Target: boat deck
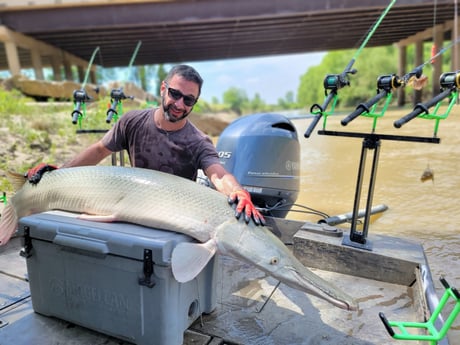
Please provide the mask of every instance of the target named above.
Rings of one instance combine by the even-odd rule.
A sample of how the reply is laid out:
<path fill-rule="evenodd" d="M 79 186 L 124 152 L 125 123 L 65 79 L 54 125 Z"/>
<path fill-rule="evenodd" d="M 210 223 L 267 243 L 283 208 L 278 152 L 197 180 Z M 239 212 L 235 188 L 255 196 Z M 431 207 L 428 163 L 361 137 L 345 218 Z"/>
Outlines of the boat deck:
<path fill-rule="evenodd" d="M 215 311 L 196 320 L 184 334 L 184 345 L 255 344 L 267 345 L 324 344 L 351 344 L 355 345 L 374 344 L 424 344 L 416 341 L 397 341 L 389 336 L 379 317 L 379 312 L 383 312 L 389 320 L 402 321 L 422 321 L 430 303 L 425 300 L 426 291 L 432 289 L 431 277 L 422 247 L 416 243 L 382 237 L 372 239 L 376 247 L 371 252 L 341 245 L 342 239 L 336 236 L 322 235 L 314 231 L 315 225 L 299 230 L 299 223 L 283 221 L 270 223 L 275 233 L 283 228 L 282 239 L 291 246 L 298 257 L 318 275 L 333 283 L 354 297 L 359 302 L 360 311 L 350 312 L 339 309 L 320 299 L 280 284 L 276 280 L 255 268 L 228 257 L 220 257 L 218 269 L 217 306 Z M 0 247 L 0 345 L 97 344 L 118 345 L 130 343 L 54 318 L 43 316 L 33 311 L 27 278 L 26 260 L 19 255 L 23 239 L 15 237 L 4 247 Z M 408 272 L 411 283 L 382 281 L 381 276 L 376 280 L 366 276 L 382 272 L 382 278 L 389 277 L 388 269 L 402 267 L 399 262 L 405 262 L 404 270 L 397 274 L 403 276 Z M 337 271 L 350 270 L 351 265 L 356 275 L 349 272 L 330 272 L 330 268 L 335 266 Z M 417 269 L 411 269 L 425 267 L 423 282 Z M 383 271 L 378 268 L 378 262 L 384 263 Z M 449 340 L 445 339 L 438 344 L 447 345 Z M 308 247 L 319 248 L 314 254 Z M 324 266 L 325 270 L 315 266 Z M 309 261 L 317 263 L 309 265 Z"/>

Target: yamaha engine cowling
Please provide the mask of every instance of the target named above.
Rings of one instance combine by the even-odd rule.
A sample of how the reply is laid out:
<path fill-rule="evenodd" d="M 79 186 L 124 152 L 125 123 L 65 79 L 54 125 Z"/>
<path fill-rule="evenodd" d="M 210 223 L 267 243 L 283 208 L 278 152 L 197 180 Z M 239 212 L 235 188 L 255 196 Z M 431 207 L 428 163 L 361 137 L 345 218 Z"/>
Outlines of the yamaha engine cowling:
<path fill-rule="evenodd" d="M 221 133 L 217 143 L 217 149 L 221 162 L 227 171 L 231 172 L 243 186 L 250 192 L 253 202 L 257 207 L 262 209 L 264 214 L 276 217 L 284 218 L 297 198 L 299 192 L 300 168 L 300 147 L 295 127 L 289 119 L 282 115 L 269 113 L 264 113 L 245 116 L 234 121 Z"/>

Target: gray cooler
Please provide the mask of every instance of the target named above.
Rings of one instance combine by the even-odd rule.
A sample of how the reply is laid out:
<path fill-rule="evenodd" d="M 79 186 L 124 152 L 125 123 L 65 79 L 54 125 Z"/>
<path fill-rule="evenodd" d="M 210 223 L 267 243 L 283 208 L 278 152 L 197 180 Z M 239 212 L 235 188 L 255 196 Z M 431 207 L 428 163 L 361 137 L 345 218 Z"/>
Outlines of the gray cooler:
<path fill-rule="evenodd" d="M 161 345 L 179 345 L 183 343 L 183 332 L 203 313 L 211 313 L 215 307 L 215 258 L 211 261 L 195 280 L 185 283 L 179 283 L 173 277 L 170 262 L 172 250 L 178 243 L 195 241 L 186 235 L 123 223 L 102 223 L 79 220 L 73 214 L 54 211 L 23 217 L 19 223 L 19 233 L 24 235 L 24 248 L 21 254 L 27 257 L 27 264 L 33 308 L 36 313 L 59 318 L 112 336 L 138 344 Z"/>

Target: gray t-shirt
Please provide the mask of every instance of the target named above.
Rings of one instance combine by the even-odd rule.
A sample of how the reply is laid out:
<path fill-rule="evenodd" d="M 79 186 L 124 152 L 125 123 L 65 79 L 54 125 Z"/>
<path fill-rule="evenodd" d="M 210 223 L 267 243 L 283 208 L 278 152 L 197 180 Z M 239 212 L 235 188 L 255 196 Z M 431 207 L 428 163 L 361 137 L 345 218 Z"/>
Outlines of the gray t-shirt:
<path fill-rule="evenodd" d="M 157 128 L 154 121 L 154 109 L 143 109 L 126 112 L 105 135 L 102 140 L 106 148 L 114 152 L 127 150 L 131 165 L 135 167 L 144 168 L 161 171 L 194 180 L 196 179 L 198 169 L 204 170 L 212 164 L 219 163 L 218 155 L 210 138 L 203 133 L 188 120 L 183 128 L 177 131 L 170 132 Z"/>

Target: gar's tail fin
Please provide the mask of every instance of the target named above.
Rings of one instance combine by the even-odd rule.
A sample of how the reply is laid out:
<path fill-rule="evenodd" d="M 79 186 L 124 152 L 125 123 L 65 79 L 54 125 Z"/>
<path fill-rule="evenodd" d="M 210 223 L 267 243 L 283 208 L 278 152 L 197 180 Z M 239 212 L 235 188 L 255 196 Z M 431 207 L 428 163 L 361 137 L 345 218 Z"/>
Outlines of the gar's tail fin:
<path fill-rule="evenodd" d="M 0 246 L 5 245 L 10 239 L 14 233 L 17 229 L 18 219 L 15 209 L 11 203 L 8 203 L 4 208 L 1 214 L 0 223 Z M 23 174 L 17 173 L 11 171 L 7 171 L 6 174 L 8 179 L 13 186 L 15 191 L 21 189 L 24 184 L 27 180 Z"/>
<path fill-rule="evenodd" d="M 15 209 L 11 203 L 8 203 L 5 207 L 2 213 L 0 221 L 0 246 L 5 245 L 10 239 L 14 233 L 17 229 L 18 219 Z"/>
<path fill-rule="evenodd" d="M 10 171 L 7 171 L 7 177 L 13 186 L 15 191 L 16 191 L 22 188 L 22 187 L 27 180 L 27 178 L 22 174 Z"/>

